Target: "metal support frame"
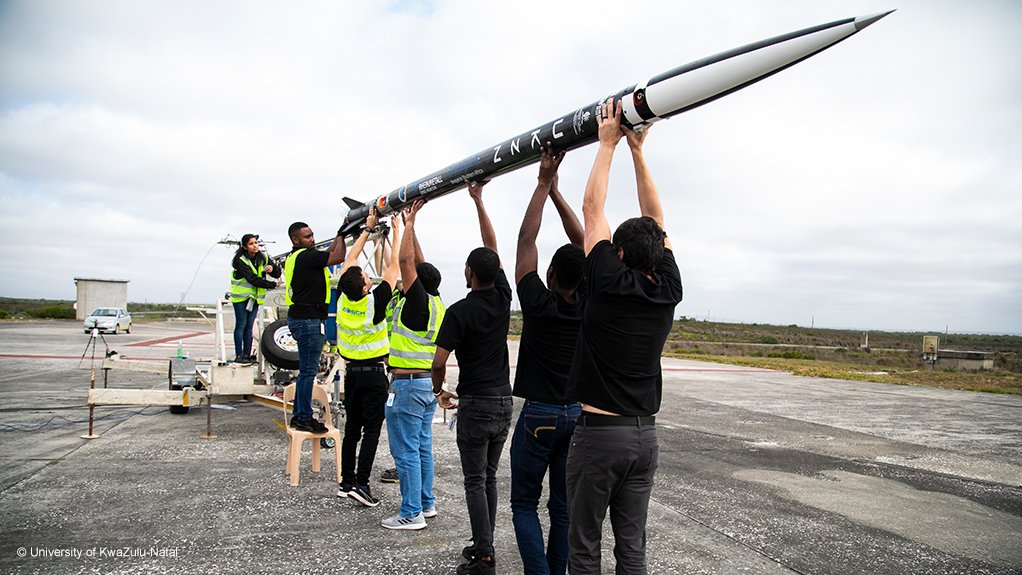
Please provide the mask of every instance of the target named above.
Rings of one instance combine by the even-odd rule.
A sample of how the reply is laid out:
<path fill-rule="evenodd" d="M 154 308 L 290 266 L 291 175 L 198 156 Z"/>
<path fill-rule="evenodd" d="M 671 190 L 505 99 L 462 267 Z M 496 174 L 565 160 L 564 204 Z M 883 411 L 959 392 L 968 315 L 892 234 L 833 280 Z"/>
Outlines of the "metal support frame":
<path fill-rule="evenodd" d="M 227 298 L 218 298 L 215 307 L 188 307 L 187 310 L 196 312 L 214 328 L 215 356 L 212 360 L 199 362 L 209 369 L 205 373 L 197 364 L 196 377 L 205 389 L 147 390 L 107 389 L 109 370 L 119 368 L 165 374 L 165 367 L 148 361 L 121 360 L 115 357 L 104 359 L 102 367 L 104 375 L 103 389 L 96 389 L 96 370 L 94 360 L 90 375 L 90 388 L 88 401 L 90 413 L 89 434 L 80 436 L 87 439 L 99 438 L 93 432 L 94 413 L 97 406 L 112 405 L 206 405 L 206 431 L 201 439 L 215 439 L 212 429 L 212 405 L 214 396 L 241 396 L 255 402 L 277 408 L 281 408 L 282 400 L 272 395 L 273 385 L 255 385 L 256 380 L 269 381 L 269 368 L 264 357 L 257 363 L 251 384 L 220 385 L 216 380 L 216 367 L 228 366 L 224 316 Z M 390 249 L 396 249 L 388 234 L 375 233 L 370 237 L 372 243 L 367 242 L 359 259 L 365 261 L 364 268 L 377 284 L 381 280 L 382 264 Z M 334 426 L 342 428 L 338 419 L 343 417 L 341 382 L 343 375 L 344 360 L 334 352 L 328 352 L 329 369 L 318 374 L 315 384 L 327 386 L 333 384 L 333 404 Z M 253 340 L 258 342 L 267 322 L 275 321 L 277 314 L 275 305 L 264 305 L 257 317 Z M 334 282 L 339 278 L 340 265 L 332 273 Z M 346 240 L 349 248 L 353 245 L 353 237 Z M 282 261 L 286 254 L 272 259 Z"/>

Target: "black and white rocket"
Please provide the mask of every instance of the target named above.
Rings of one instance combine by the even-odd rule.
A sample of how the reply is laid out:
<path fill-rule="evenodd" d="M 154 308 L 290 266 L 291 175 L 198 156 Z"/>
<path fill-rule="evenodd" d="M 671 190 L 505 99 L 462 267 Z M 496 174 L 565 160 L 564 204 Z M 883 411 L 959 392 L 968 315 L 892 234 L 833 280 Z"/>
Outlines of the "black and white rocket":
<path fill-rule="evenodd" d="M 613 99 L 622 101 L 624 125 L 637 130 L 654 122 L 672 117 L 732 93 L 794 65 L 840 42 L 892 12 L 845 19 L 800 30 L 750 44 L 683 65 L 628 87 L 613 95 Z M 371 206 L 375 205 L 382 216 L 391 213 L 419 198 L 430 200 L 451 193 L 474 181 L 484 181 L 536 162 L 541 156 L 543 144 L 550 141 L 556 151 L 575 149 L 597 141 L 598 126 L 596 118 L 601 98 L 534 129 L 498 143 L 467 158 L 366 203 L 344 197 L 349 209 L 342 228 L 349 233 L 362 226 Z"/>

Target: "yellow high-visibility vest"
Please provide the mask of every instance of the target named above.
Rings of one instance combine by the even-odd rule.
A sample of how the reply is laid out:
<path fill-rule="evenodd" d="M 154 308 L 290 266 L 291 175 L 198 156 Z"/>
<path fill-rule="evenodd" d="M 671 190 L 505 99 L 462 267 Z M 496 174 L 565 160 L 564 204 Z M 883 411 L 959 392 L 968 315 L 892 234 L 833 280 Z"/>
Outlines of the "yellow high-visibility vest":
<path fill-rule="evenodd" d="M 375 310 L 373 293 L 371 292 L 358 301 L 352 301 L 342 293 L 339 300 L 336 316 L 337 322 L 337 349 L 344 358 L 354 360 L 363 360 L 381 357 L 389 353 L 389 345 L 386 322 L 382 321 L 378 323 L 373 322 Z"/>
<path fill-rule="evenodd" d="M 439 296 L 429 295 L 429 320 L 425 331 L 417 331 L 409 329 L 401 320 L 401 313 L 408 298 L 403 298 L 398 304 L 394 312 L 393 330 L 391 336 L 389 366 L 396 368 L 430 370 L 436 347 L 435 341 L 444 317 L 446 309 Z"/>
<path fill-rule="evenodd" d="M 230 276 L 231 286 L 231 299 L 232 303 L 238 303 L 246 301 L 248 299 L 255 299 L 260 306 L 264 303 L 266 289 L 254 286 L 243 278 L 239 278 L 236 270 L 232 268 Z M 265 273 L 262 267 L 257 268 L 255 264 L 244 255 L 241 255 L 240 260 L 249 266 L 253 273 L 256 277 L 265 278 Z"/>

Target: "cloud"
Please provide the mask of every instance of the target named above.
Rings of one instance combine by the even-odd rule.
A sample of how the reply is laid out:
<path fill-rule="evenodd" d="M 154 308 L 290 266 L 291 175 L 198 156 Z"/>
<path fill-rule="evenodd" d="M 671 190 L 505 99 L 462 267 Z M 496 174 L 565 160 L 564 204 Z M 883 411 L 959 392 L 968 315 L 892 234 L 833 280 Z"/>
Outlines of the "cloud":
<path fill-rule="evenodd" d="M 0 4 L 0 239 L 16 272 L 0 278 L 0 295 L 71 298 L 75 275 L 130 279 L 130 300 L 177 301 L 199 268 L 189 301 L 210 302 L 225 290 L 230 248 L 212 246 L 227 235 L 259 232 L 275 254 L 287 251 L 286 227 L 294 220 L 308 221 L 321 239 L 331 236 L 345 213 L 341 197 L 373 198 L 660 71 L 762 38 L 839 18 L 885 11 L 890 7 L 865 0 L 835 6 L 802 0 L 769 7 L 753 1 L 697 6 L 657 1 L 626 9 L 607 0 L 583 5 L 526 1 L 511 10 L 502 5 L 454 0 L 377 3 L 171 2 L 9 2 Z M 861 34 L 764 82 L 655 126 L 645 152 L 661 192 L 686 287 L 679 314 L 743 321 L 866 327 L 1022 332 L 1020 283 L 1022 80 L 1013 56 L 1022 51 L 1017 2 L 910 1 Z M 479 242 L 474 210 L 462 193 L 429 205 L 419 228 L 424 248 L 446 277 L 443 291 L 450 302 L 462 295 L 461 267 L 468 250 Z M 536 178 L 531 166 L 493 181 L 485 192 L 507 270 L 512 270 L 518 225 Z M 618 153 L 612 171 L 608 214 L 613 226 L 637 212 L 628 154 Z M 578 207 L 595 149 L 571 151 L 561 168 L 561 191 Z M 542 267 L 564 237 L 549 206 L 539 240 Z"/>

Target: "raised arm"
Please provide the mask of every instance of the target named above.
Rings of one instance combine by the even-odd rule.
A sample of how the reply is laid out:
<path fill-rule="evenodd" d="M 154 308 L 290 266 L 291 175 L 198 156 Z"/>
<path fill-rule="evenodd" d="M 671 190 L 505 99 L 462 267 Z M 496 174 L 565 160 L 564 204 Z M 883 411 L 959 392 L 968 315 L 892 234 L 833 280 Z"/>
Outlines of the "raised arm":
<path fill-rule="evenodd" d="M 415 231 L 415 219 L 418 212 L 425 203 L 420 198 L 404 209 L 405 230 L 401 239 L 399 260 L 404 290 L 408 290 L 417 278 L 416 266 L 421 252 L 417 247 L 418 244 Z"/>
<path fill-rule="evenodd" d="M 482 200 L 482 191 L 486 183 L 471 182 L 468 187 L 469 193 L 475 204 L 479 221 L 483 244 L 484 246 L 498 253 L 496 235 L 491 221 L 487 213 Z"/>
<path fill-rule="evenodd" d="M 638 201 L 641 215 L 651 217 L 660 225 L 661 229 L 665 229 L 663 211 L 659 194 L 643 156 L 642 149 L 644 141 L 651 127 L 646 125 L 642 131 L 636 131 L 626 128 L 622 128 L 631 152 L 636 178 Z M 665 237 L 665 247 L 671 248 L 670 239 Z"/>
<path fill-rule="evenodd" d="M 357 264 L 359 258 L 366 243 L 377 223 L 378 217 L 375 206 L 371 206 L 366 220 L 365 227 L 354 242 L 351 250 L 343 260 L 342 272 L 351 267 Z"/>
<path fill-rule="evenodd" d="M 400 227 L 400 215 L 396 213 L 391 216 L 391 244 L 388 261 L 385 265 L 382 277 L 390 286 L 392 291 L 396 286 L 400 272 L 399 259 L 399 251 L 398 246 L 400 241 L 402 241 L 402 235 Z"/>
<path fill-rule="evenodd" d="M 414 237 L 414 254 L 415 260 L 414 259 L 415 266 L 426 261 L 416 234 Z"/>
<path fill-rule="evenodd" d="M 621 106 L 620 100 L 615 104 L 613 98 L 609 98 L 600 104 L 598 118 L 599 148 L 585 189 L 583 201 L 584 236 L 584 249 L 587 255 L 598 242 L 611 239 L 611 233 L 605 210 L 610 168 L 613 155 L 616 147 L 623 134 L 620 128 Z"/>
<path fill-rule="evenodd" d="M 584 230 L 582 224 L 574 211 L 560 193 L 558 185 L 559 181 L 559 176 L 555 174 L 550 189 L 550 197 L 560 217 L 565 232 L 570 242 L 571 243 L 581 248 L 584 243 Z"/>
<path fill-rule="evenodd" d="M 542 222 L 543 206 L 551 190 L 557 169 L 564 156 L 563 151 L 555 155 L 552 152 L 552 145 L 549 141 L 542 151 L 537 185 L 528 205 L 519 232 L 516 257 L 515 280 L 517 284 L 523 277 L 529 273 L 537 270 L 538 264 L 538 251 L 536 245 L 536 241 Z"/>
<path fill-rule="evenodd" d="M 344 237 L 339 229 L 335 238 L 330 247 L 328 255 L 327 266 L 334 266 L 344 261 L 346 253 L 346 245 Z"/>

